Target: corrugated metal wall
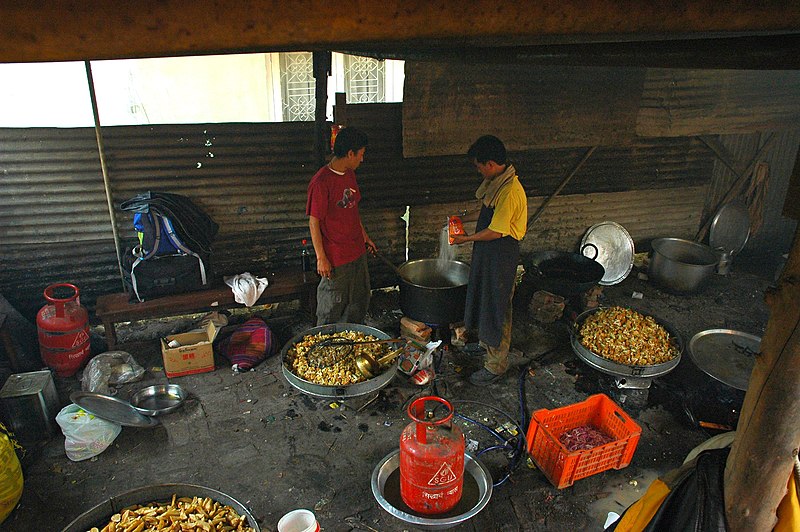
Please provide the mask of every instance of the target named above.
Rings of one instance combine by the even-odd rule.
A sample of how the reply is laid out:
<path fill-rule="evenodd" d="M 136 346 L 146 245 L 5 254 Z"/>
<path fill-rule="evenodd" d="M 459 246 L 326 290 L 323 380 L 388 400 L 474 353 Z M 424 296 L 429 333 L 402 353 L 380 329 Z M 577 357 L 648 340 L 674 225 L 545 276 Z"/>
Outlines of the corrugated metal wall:
<path fill-rule="evenodd" d="M 759 160 L 768 165 L 768 186 L 763 208 L 763 224 L 757 232 L 751 234 L 745 248 L 744 252 L 774 251 L 785 253 L 790 249 L 798 221 L 783 216 L 782 212 L 800 143 L 800 130 L 771 132 L 777 137 Z M 719 135 L 718 139 L 736 161 L 741 163 L 745 166 L 750 163 L 766 140 L 768 134 Z M 713 210 L 719 204 L 738 177 L 724 164 L 718 160 L 714 164 L 713 177 L 706 206 Z"/>
<path fill-rule="evenodd" d="M 307 182 L 317 169 L 312 162 L 313 123 L 225 124 L 119 127 L 103 128 L 109 175 L 115 204 L 140 192 L 155 189 L 189 195 L 222 226 L 215 247 L 216 274 L 256 272 L 284 266 L 299 267 L 299 240 L 308 234 L 304 211 Z M 93 129 L 0 130 L 0 232 L 0 292 L 29 318 L 42 304 L 41 291 L 51 282 L 67 280 L 79 284 L 91 309 L 95 296 L 121 289 Z M 714 166 L 715 155 L 697 138 L 644 139 L 633 145 L 599 148 L 535 224 L 522 249 L 573 249 L 588 226 L 610 219 L 624 225 L 638 242 L 657 236 L 690 236 L 695 231 Z M 405 260 L 406 234 L 402 215 L 410 205 L 409 258 L 434 256 L 444 218 L 470 205 L 479 179 L 464 155 L 406 159 L 402 158 L 402 104 L 347 105 L 347 124 L 363 128 L 371 138 L 367 156 L 357 174 L 365 197 L 361 207 L 366 228 L 387 257 L 398 265 Z M 586 147 L 511 152 L 528 195 L 531 215 L 584 155 Z M 116 215 L 123 242 L 133 243 L 132 214 L 117 211 Z M 372 258 L 375 287 L 395 282 L 389 268 Z"/>

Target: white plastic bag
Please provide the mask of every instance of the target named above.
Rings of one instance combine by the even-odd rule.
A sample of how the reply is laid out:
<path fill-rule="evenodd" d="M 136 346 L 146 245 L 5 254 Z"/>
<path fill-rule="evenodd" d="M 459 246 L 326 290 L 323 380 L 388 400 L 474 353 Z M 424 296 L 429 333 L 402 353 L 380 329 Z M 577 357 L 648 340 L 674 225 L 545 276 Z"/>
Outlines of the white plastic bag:
<path fill-rule="evenodd" d="M 65 437 L 65 449 L 67 457 L 73 461 L 81 461 L 100 454 L 111 444 L 121 431 L 121 425 L 99 418 L 85 411 L 75 404 L 70 404 L 62 409 L 55 418 Z"/>

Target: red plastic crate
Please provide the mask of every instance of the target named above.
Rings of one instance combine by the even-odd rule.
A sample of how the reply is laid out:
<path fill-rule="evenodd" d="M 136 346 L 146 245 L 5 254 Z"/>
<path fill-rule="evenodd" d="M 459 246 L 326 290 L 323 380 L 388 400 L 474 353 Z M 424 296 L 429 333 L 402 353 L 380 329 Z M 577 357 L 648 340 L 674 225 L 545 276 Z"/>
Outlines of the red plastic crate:
<path fill-rule="evenodd" d="M 642 429 L 620 407 L 604 394 L 597 394 L 589 397 L 585 401 L 551 410 L 541 409 L 534 412 L 527 432 L 528 452 L 535 463 L 553 485 L 559 489 L 570 486 L 577 480 L 611 469 L 621 469 L 629 465 L 639 440 Z M 592 425 L 615 440 L 592 449 L 569 452 L 559 441 L 559 437 L 565 432 L 582 425 Z"/>

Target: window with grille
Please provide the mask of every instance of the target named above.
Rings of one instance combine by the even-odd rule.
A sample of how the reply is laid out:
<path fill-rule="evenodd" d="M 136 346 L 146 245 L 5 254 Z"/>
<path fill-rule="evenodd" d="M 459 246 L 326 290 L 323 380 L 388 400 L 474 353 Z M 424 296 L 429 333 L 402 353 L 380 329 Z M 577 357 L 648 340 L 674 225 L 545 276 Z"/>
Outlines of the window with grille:
<path fill-rule="evenodd" d="M 348 103 L 374 103 L 385 102 L 385 63 L 372 58 L 347 55 L 344 58 L 344 80 Z"/>
<path fill-rule="evenodd" d="M 315 80 L 313 74 L 313 63 L 312 54 L 307 52 L 286 52 L 279 55 L 282 101 L 282 112 L 284 121 L 314 121 L 315 109 Z"/>

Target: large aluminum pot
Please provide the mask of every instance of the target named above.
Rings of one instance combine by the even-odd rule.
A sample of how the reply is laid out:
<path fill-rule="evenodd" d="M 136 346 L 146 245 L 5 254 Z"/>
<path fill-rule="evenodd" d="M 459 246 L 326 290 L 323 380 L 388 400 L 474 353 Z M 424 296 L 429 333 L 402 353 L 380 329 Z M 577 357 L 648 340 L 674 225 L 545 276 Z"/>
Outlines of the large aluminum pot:
<path fill-rule="evenodd" d="M 399 267 L 400 279 L 400 308 L 405 316 L 430 325 L 444 325 L 463 321 L 464 317 L 467 291 L 470 269 L 469 265 L 463 262 L 434 259 L 419 259 L 406 262 Z"/>
<path fill-rule="evenodd" d="M 691 241 L 677 238 L 659 238 L 652 242 L 652 253 L 649 266 L 649 274 L 652 279 L 668 291 L 678 294 L 689 294 L 702 290 L 708 278 L 713 275 L 719 259 L 716 253 L 708 246 Z"/>
<path fill-rule="evenodd" d="M 83 513 L 64 528 L 61 532 L 85 532 L 93 527 L 102 528 L 109 520 L 112 515 L 119 512 L 124 508 L 137 504 L 148 504 L 155 501 L 170 501 L 174 493 L 179 497 L 192 497 L 209 498 L 222 504 L 230 506 L 240 515 L 246 517 L 247 525 L 259 532 L 260 528 L 255 518 L 249 509 L 237 500 L 230 496 L 214 489 L 197 485 L 176 483 L 145 486 L 111 497 Z"/>

